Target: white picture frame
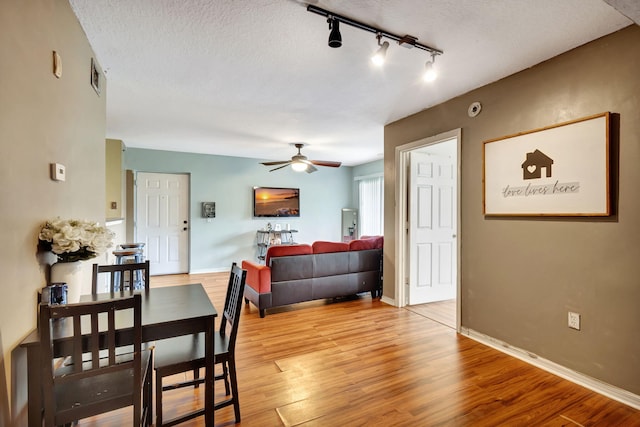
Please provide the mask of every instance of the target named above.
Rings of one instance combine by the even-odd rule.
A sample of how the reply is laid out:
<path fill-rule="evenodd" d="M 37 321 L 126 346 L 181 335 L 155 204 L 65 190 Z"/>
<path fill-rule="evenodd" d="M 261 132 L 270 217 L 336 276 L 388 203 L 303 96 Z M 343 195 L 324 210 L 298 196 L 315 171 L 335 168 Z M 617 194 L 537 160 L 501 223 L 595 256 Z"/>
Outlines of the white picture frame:
<path fill-rule="evenodd" d="M 607 216 L 611 215 L 610 198 L 609 144 L 610 134 L 610 112 L 595 115 L 543 128 L 485 141 L 483 145 L 483 215 L 488 216 Z"/>

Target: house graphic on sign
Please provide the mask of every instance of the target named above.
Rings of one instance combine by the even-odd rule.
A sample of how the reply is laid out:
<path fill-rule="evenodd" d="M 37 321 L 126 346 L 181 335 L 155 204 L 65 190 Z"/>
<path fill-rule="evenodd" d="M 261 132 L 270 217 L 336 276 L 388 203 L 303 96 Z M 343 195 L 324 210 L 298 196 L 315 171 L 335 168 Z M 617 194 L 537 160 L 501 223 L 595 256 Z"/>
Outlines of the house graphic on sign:
<path fill-rule="evenodd" d="M 523 180 L 532 179 L 538 179 L 542 177 L 542 169 L 546 169 L 546 177 L 548 178 L 552 176 L 552 164 L 555 162 L 549 157 L 537 149 L 534 151 L 526 154 L 526 159 L 524 163 L 522 163 L 523 175 Z"/>

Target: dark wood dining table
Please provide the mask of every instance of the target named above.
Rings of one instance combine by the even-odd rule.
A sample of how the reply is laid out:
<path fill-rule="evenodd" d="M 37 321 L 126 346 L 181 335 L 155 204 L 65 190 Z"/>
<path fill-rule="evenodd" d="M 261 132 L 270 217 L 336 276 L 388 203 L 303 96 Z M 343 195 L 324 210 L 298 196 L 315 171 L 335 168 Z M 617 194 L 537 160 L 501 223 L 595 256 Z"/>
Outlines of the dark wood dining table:
<path fill-rule="evenodd" d="M 154 288 L 142 292 L 142 337 L 144 342 L 151 343 L 157 340 L 205 332 L 205 422 L 206 426 L 214 426 L 214 351 L 213 336 L 215 329 L 214 323 L 217 312 L 201 283 Z M 42 426 L 42 411 L 41 356 L 38 330 L 34 330 L 19 344 L 27 349 L 28 381 L 28 426 Z M 64 346 L 71 332 L 64 328 L 54 328 L 53 333 L 55 341 L 54 346 Z M 81 302 L 115 298 L 110 294 L 99 294 L 95 295 L 84 295 L 80 298 Z M 125 336 L 120 338 L 125 345 L 130 338 Z"/>

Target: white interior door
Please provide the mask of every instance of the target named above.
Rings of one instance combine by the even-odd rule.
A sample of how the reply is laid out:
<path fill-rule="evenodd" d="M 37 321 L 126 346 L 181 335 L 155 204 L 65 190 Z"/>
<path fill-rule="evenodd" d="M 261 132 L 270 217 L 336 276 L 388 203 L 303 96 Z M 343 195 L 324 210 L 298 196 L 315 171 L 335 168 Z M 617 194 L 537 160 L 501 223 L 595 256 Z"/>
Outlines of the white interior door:
<path fill-rule="evenodd" d="M 150 274 L 155 275 L 187 273 L 188 269 L 189 185 L 189 176 L 185 174 L 171 174 L 138 172 L 136 179 L 136 225 L 135 229 L 136 241 L 145 243 L 145 256 L 150 262 Z"/>
<path fill-rule="evenodd" d="M 410 152 L 409 191 L 409 234 L 408 238 L 409 252 L 409 296 L 408 303 L 412 305 L 445 300 L 456 298 L 457 284 L 457 248 L 456 244 L 457 224 L 457 204 L 456 139 L 438 144 L 438 148 L 428 147 L 424 149 Z"/>

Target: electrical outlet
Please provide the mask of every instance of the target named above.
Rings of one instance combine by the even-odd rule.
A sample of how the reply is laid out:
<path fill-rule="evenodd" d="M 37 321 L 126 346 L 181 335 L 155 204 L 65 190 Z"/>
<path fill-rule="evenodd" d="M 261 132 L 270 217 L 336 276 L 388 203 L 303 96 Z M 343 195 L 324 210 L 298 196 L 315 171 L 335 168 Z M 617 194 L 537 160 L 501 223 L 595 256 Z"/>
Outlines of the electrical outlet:
<path fill-rule="evenodd" d="M 580 314 L 578 313 L 572 312 L 568 312 L 568 327 L 573 329 L 580 330 Z"/>

